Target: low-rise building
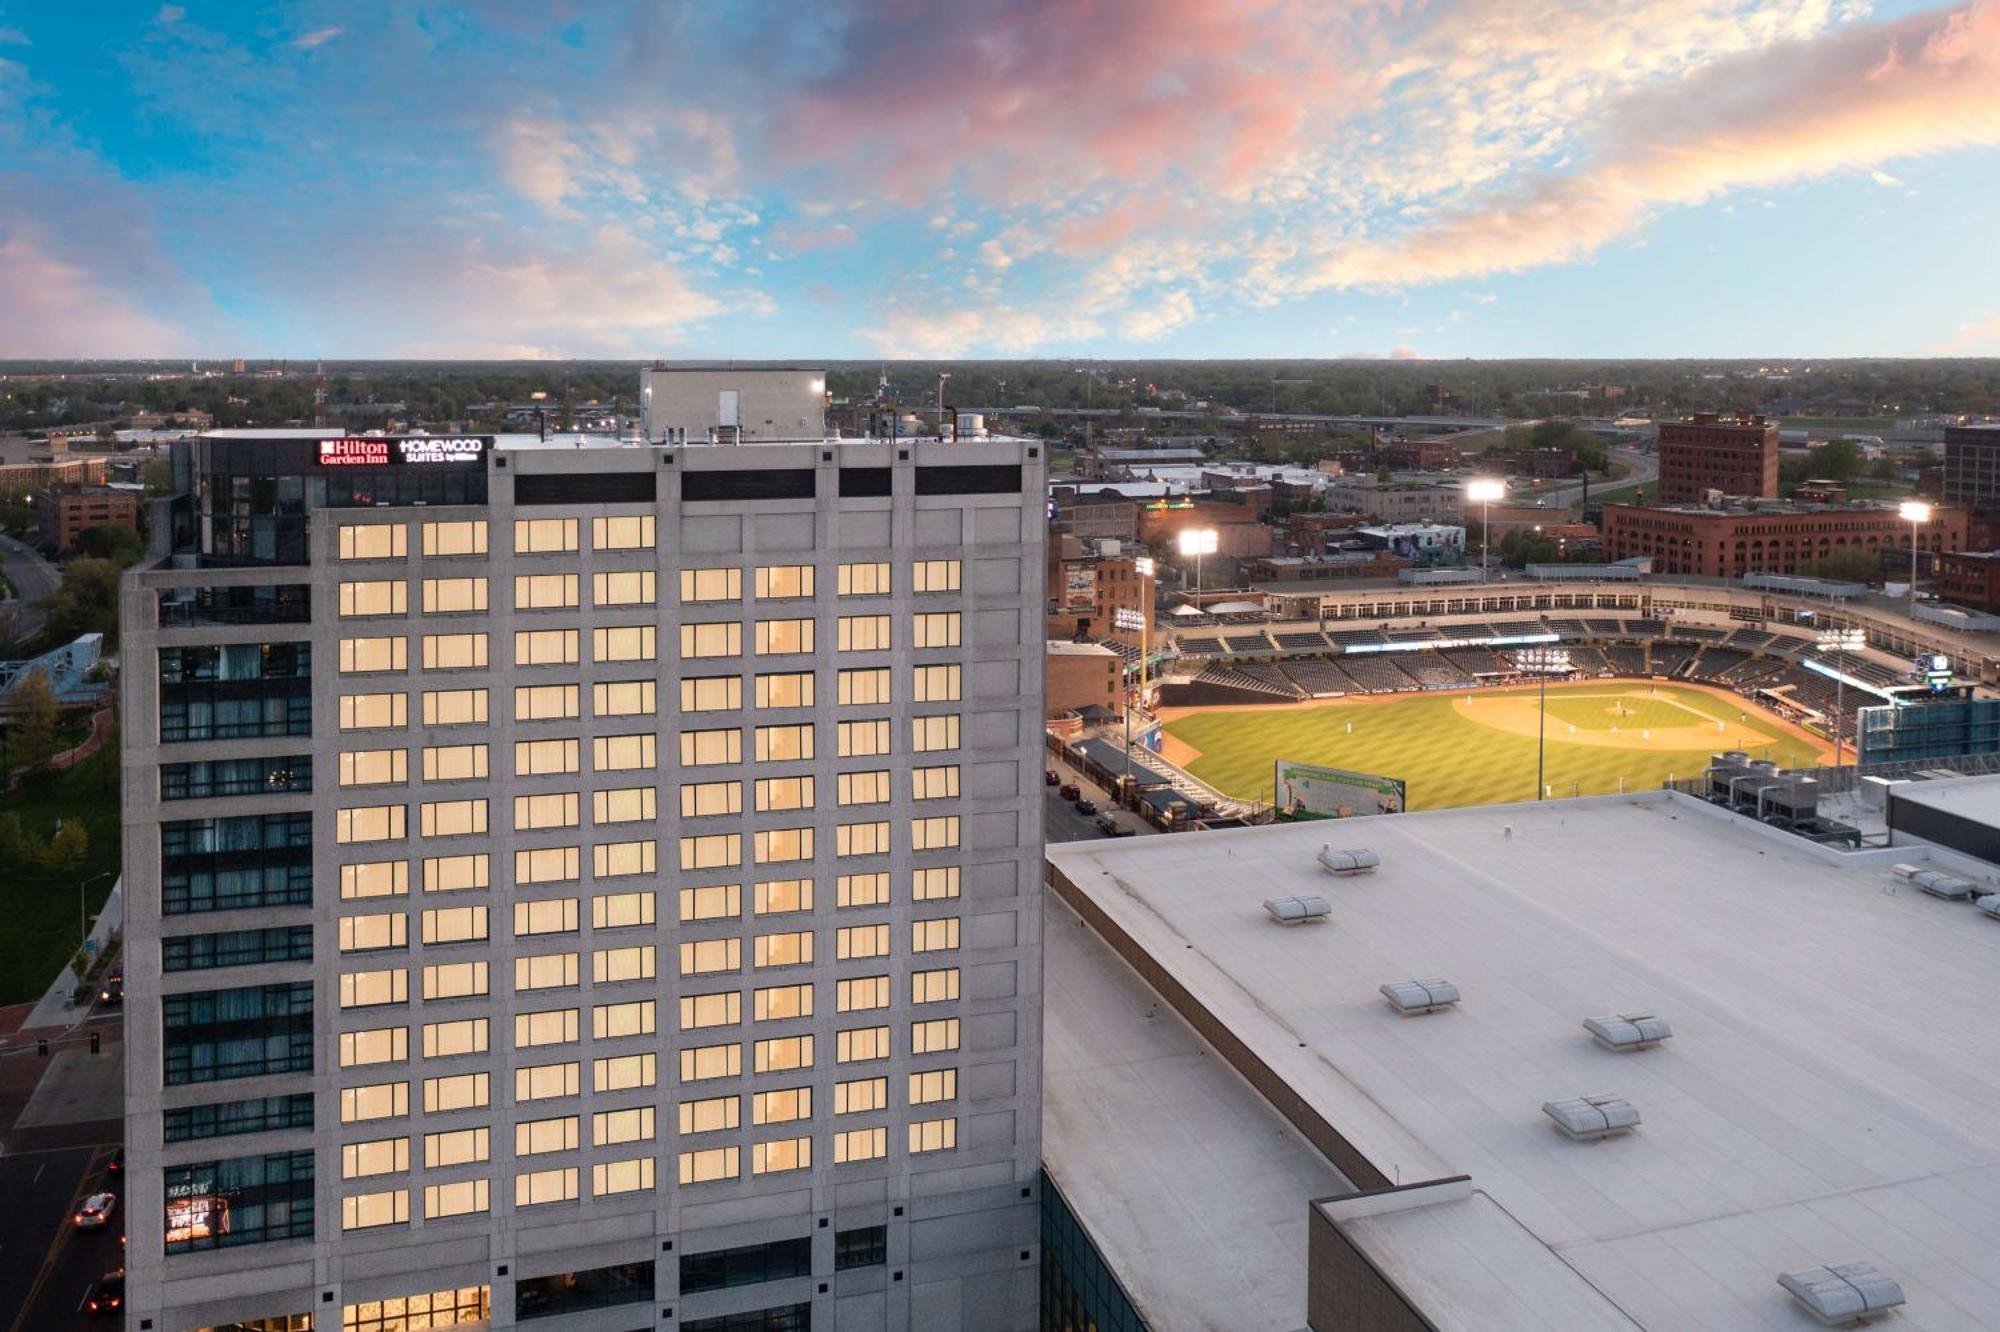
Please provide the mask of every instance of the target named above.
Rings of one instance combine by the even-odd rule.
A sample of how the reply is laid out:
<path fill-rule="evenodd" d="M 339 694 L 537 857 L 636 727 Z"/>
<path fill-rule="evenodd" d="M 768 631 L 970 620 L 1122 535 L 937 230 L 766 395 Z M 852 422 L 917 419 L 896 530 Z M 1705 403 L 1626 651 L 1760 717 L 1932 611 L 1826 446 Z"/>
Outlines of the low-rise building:
<path fill-rule="evenodd" d="M 1121 682 L 1121 656 L 1100 643 L 1052 641 L 1047 642 L 1045 681 L 1047 715 L 1056 716 L 1094 705 L 1114 709 L 1119 705 Z"/>
<path fill-rule="evenodd" d="M 1659 494 L 1664 503 L 1697 501 L 1708 492 L 1765 497 L 1777 495 L 1779 431 L 1776 423 L 1760 415 L 1700 413 L 1687 420 L 1663 422 L 1658 426 Z"/>
<path fill-rule="evenodd" d="M 2000 611 L 2000 551 L 1957 551 L 1941 553 L 1937 558 L 1935 569 L 1935 590 L 1940 600 L 1971 609 L 1989 612 Z"/>
<path fill-rule="evenodd" d="M 59 488 L 45 493 L 38 502 L 40 533 L 43 542 L 59 552 L 67 552 L 81 533 L 92 528 L 110 526 L 139 530 L 143 509 L 142 495 L 131 490 L 100 486 Z"/>
<path fill-rule="evenodd" d="M 1457 521 L 1461 516 L 1464 504 L 1462 482 L 1434 476 L 1403 476 L 1384 481 L 1368 475 L 1351 475 L 1335 479 L 1327 488 L 1325 502 L 1329 510 L 1352 510 L 1383 521 L 1396 522 Z"/>
<path fill-rule="evenodd" d="M 1732 578 L 1750 572 L 1798 573 L 1840 551 L 1859 550 L 1874 555 L 1901 549 L 1907 559 L 1913 526 L 1892 503 L 1863 502 L 1841 505 L 1804 505 L 1774 501 L 1734 500 L 1720 506 L 1676 505 L 1650 508 L 1613 504 L 1603 510 L 1603 541 L 1607 558 L 1614 561 L 1640 556 L 1652 556 L 1658 573 Z M 1920 550 L 1936 554 L 1965 549 L 1968 517 L 1964 509 L 1939 506 L 1917 530 Z"/>

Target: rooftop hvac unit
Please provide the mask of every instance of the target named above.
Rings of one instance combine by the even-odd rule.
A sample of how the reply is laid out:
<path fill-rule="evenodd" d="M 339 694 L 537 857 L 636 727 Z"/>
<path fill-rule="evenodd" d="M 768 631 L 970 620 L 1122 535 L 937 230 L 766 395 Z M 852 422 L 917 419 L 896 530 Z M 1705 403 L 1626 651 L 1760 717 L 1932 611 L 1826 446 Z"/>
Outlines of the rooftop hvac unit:
<path fill-rule="evenodd" d="M 1630 1103 L 1619 1097 L 1608 1095 L 1595 1095 L 1544 1102 L 1542 1109 L 1568 1137 L 1578 1140 L 1594 1139 L 1632 1130 L 1642 1122 L 1639 1113 Z"/>
<path fill-rule="evenodd" d="M 1911 881 L 1922 891 L 1932 896 L 1951 901 L 1967 900 L 1975 895 L 1975 885 L 1965 879 L 1936 870 L 1923 870 L 1910 877 Z"/>
<path fill-rule="evenodd" d="M 1868 1263 L 1853 1263 L 1779 1274 L 1778 1283 L 1822 1325 L 1831 1327 L 1851 1325 L 1904 1304 L 1906 1300 L 1899 1284 Z"/>
<path fill-rule="evenodd" d="M 1908 882 L 1913 882 L 1918 874 L 1925 872 L 1925 866 L 1905 863 L 1899 863 L 1891 866 L 1891 873 L 1896 879 Z"/>
<path fill-rule="evenodd" d="M 1329 845 L 1323 847 L 1317 858 L 1324 868 L 1337 875 L 1349 875 L 1371 872 L 1380 866 L 1379 854 L 1367 849 L 1336 850 Z"/>
<path fill-rule="evenodd" d="M 1810 821 L 1817 816 L 1818 783 L 1816 779 L 1795 774 L 1782 774 L 1776 778 L 1777 788 L 1765 792 L 1761 807 L 1764 817 L 1775 817 L 1794 823 Z"/>
<path fill-rule="evenodd" d="M 1379 987 L 1381 993 L 1392 1007 L 1402 1016 L 1419 1015 L 1452 1007 L 1458 1003 L 1461 996 L 1456 986 L 1441 979 L 1417 980 L 1386 982 Z"/>
<path fill-rule="evenodd" d="M 1587 1018 L 1582 1025 L 1598 1043 L 1608 1049 L 1621 1052 L 1641 1050 L 1659 1044 L 1672 1036 L 1671 1026 L 1664 1020 L 1652 1014 L 1621 1014 Z"/>
<path fill-rule="evenodd" d="M 1990 894 L 1977 898 L 1975 905 L 1978 910 L 1996 919 L 2000 919 L 2000 894 Z"/>
<path fill-rule="evenodd" d="M 1272 918 L 1282 924 L 1295 925 L 1323 920 L 1330 914 L 1330 903 L 1323 897 L 1308 895 L 1266 900 L 1262 905 Z"/>

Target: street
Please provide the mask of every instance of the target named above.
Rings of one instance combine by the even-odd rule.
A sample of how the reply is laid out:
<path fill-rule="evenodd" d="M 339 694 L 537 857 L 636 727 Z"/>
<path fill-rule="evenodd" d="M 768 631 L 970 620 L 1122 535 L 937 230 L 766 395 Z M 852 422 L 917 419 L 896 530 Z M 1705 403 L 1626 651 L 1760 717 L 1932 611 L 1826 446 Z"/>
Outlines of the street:
<path fill-rule="evenodd" d="M 1045 836 L 1048 843 L 1057 843 L 1099 839 L 1108 837 L 1094 822 L 1095 816 L 1077 812 L 1071 801 L 1060 798 L 1057 786 L 1045 786 Z M 1100 810 L 1111 809 L 1114 817 L 1122 826 L 1131 828 L 1140 836 L 1158 831 L 1132 811 L 1113 808 L 1108 795 L 1103 789 L 1089 782 L 1071 765 L 1057 761 L 1045 754 L 1044 763 L 1059 773 L 1064 783 L 1075 782 L 1081 788 L 1082 794 L 1096 802 Z"/>
<path fill-rule="evenodd" d="M 104 1172 L 113 1146 L 54 1148 L 0 1158 L 0 1196 L 10 1203 L 0 1216 L 0 1310 L 12 1311 L 3 1332 L 54 1332 L 58 1329 L 121 1326 L 117 1320 L 85 1314 L 80 1307 L 93 1280 L 123 1264 L 120 1238 L 125 1232 L 124 1216 L 114 1211 L 110 1224 L 96 1231 L 78 1231 L 68 1222 L 76 1203 L 93 1191 L 107 1189 L 122 1196 L 122 1181 Z"/>
<path fill-rule="evenodd" d="M 0 536 L 0 568 L 15 591 L 17 600 L 0 602 L 0 624 L 11 617 L 13 621 L 0 635 L 24 640 L 40 634 L 44 616 L 32 605 L 55 591 L 59 581 L 58 570 L 31 548 L 10 536 Z"/>

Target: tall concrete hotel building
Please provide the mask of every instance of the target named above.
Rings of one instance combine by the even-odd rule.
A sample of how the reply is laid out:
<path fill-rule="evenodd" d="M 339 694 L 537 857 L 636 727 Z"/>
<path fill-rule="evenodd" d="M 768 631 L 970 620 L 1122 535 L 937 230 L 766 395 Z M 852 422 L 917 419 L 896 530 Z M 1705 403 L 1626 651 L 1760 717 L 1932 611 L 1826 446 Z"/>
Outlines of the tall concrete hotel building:
<path fill-rule="evenodd" d="M 1040 1074 L 1041 684 L 1045 462 L 1038 443 L 942 426 L 933 437 L 827 438 L 822 371 L 657 369 L 643 373 L 643 438 L 345 437 L 329 431 L 218 431 L 178 445 L 152 552 L 124 585 L 123 655 L 129 1328 L 371 1332 L 513 1324 L 579 1332 L 1027 1328 L 1036 1323 Z"/>

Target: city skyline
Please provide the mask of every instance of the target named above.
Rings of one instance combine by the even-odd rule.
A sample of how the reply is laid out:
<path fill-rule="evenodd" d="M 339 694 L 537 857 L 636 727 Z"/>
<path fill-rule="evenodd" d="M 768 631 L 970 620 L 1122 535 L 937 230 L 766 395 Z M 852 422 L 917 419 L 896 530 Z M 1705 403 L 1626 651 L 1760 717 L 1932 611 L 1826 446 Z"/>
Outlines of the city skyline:
<path fill-rule="evenodd" d="M 70 12 L 0 6 L 0 356 L 646 357 L 1968 355 L 2000 355 L 2000 268 L 1980 225 L 2000 202 L 2000 2 L 1775 4 L 1748 0 L 1326 5 L 1017 1 L 992 7 L 743 4 L 677 12 L 651 6 L 409 5 L 364 10 L 319 3 L 236 8 L 195 1 Z"/>

